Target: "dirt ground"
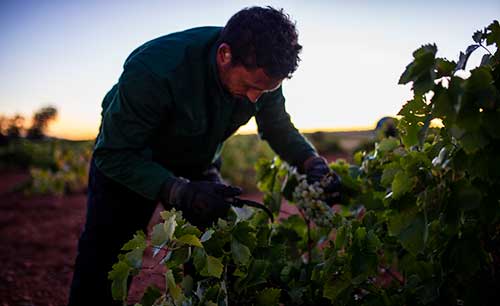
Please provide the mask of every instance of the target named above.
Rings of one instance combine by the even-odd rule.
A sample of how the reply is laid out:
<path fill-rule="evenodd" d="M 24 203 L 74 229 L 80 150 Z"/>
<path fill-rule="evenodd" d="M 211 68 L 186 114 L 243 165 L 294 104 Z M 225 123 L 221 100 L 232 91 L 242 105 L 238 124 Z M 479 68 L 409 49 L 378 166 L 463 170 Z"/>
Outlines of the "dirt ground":
<path fill-rule="evenodd" d="M 10 192 L 29 178 L 29 173 L 21 171 L 3 171 L 0 176 L 0 306 L 53 306 L 66 305 L 72 276 L 78 238 L 81 232 L 85 219 L 86 195 L 82 193 L 62 197 L 48 196 L 27 197 L 20 192 Z M 144 266 L 156 268 L 143 271 L 134 279 L 130 292 L 129 302 L 133 303 L 139 300 L 144 289 L 152 280 L 161 287 L 164 283 L 163 275 L 164 271 L 162 266 L 157 264 L 150 258 L 150 254 L 146 252 Z M 285 205 L 282 209 L 281 217 L 297 213 L 296 207 Z M 159 213 L 162 207 L 159 206 L 151 221 L 150 226 L 160 222 Z M 262 199 L 260 194 L 251 194 L 243 197 L 258 201 Z M 328 160 L 347 157 L 345 156 L 334 155 L 326 156 Z"/>
<path fill-rule="evenodd" d="M 11 305 L 66 305 L 69 285 L 71 280 L 77 240 L 85 217 L 85 194 L 80 194 L 63 197 L 56 197 L 48 196 L 27 198 L 21 193 L 7 193 L 10 189 L 20 182 L 29 178 L 28 173 L 1 173 L 0 179 L 0 305 L 4 306 Z"/>

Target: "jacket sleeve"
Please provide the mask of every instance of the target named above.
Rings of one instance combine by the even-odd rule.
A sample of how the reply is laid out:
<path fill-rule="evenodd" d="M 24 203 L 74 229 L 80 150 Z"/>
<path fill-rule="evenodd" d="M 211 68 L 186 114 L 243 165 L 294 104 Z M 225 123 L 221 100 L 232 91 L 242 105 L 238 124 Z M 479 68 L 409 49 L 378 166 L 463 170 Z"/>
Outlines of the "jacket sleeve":
<path fill-rule="evenodd" d="M 256 120 L 258 127 L 259 134 L 262 139 L 267 140 L 273 150 L 283 159 L 289 163 L 296 166 L 301 167 L 307 158 L 318 155 L 314 147 L 295 127 L 291 121 L 290 117 L 285 108 L 285 99 L 282 93 L 281 87 L 275 91 L 264 95 L 257 110 L 256 116 Z"/>
<path fill-rule="evenodd" d="M 94 160 L 97 166 L 105 175 L 147 198 L 154 200 L 158 198 L 161 187 L 167 179 L 173 177 L 172 173 L 160 165 L 154 162 L 144 154 L 153 135 L 159 128 L 161 120 L 167 116 L 171 98 L 167 88 L 153 75 L 138 63 L 127 66 L 118 83 L 106 99 L 105 103 L 107 107 L 103 110 L 101 127 L 94 151 Z"/>

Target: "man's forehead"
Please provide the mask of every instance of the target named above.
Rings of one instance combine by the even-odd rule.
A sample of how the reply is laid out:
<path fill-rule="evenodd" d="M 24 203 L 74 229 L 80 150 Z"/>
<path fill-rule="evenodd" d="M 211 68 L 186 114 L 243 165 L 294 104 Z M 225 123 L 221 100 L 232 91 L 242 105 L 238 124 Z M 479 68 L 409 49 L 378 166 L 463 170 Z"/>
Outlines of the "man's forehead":
<path fill-rule="evenodd" d="M 283 80 L 284 79 L 273 78 L 269 77 L 262 68 L 258 68 L 250 71 L 250 76 L 247 81 L 252 85 L 254 85 L 262 90 L 271 91 L 275 90 L 280 87 Z"/>

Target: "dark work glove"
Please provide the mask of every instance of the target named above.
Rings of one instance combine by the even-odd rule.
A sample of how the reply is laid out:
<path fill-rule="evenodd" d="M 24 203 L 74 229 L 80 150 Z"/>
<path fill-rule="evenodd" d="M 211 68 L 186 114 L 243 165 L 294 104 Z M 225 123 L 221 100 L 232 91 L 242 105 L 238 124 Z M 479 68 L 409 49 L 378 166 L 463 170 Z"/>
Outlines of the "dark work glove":
<path fill-rule="evenodd" d="M 325 200 L 327 204 L 332 205 L 340 202 L 340 196 L 341 182 L 340 178 L 334 171 L 330 169 L 326 161 L 323 157 L 319 156 L 315 156 L 307 160 L 304 165 L 304 171 L 306 175 L 307 182 L 310 184 L 321 181 L 325 176 L 330 175 L 331 179 L 328 185 L 323 187 L 324 192 L 326 196 Z"/>
<path fill-rule="evenodd" d="M 230 206 L 229 202 L 225 200 L 240 195 L 242 191 L 240 188 L 225 185 L 218 183 L 203 181 L 197 181 L 191 182 L 185 179 L 177 178 L 166 182 L 161 193 L 161 200 L 165 207 L 173 207 L 183 212 L 183 216 L 191 223 L 196 226 L 205 227 L 209 226 L 220 217 L 226 216 Z"/>
<path fill-rule="evenodd" d="M 202 173 L 202 176 L 200 180 L 205 181 L 207 181 L 217 183 L 224 184 L 222 177 L 218 169 L 213 165 L 212 164 L 209 168 Z"/>

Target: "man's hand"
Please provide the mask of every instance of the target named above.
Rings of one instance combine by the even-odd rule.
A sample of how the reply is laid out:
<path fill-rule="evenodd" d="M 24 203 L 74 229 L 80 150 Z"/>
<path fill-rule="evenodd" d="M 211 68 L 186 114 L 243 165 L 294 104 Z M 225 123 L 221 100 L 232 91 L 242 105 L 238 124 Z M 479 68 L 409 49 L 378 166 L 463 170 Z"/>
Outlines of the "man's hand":
<path fill-rule="evenodd" d="M 224 184 L 224 181 L 221 175 L 219 169 L 214 165 L 212 165 L 202 173 L 201 181 L 207 181 L 217 183 Z"/>
<path fill-rule="evenodd" d="M 323 157 L 319 156 L 314 156 L 307 159 L 304 163 L 304 171 L 306 175 L 307 183 L 312 184 L 320 181 L 329 174 L 331 175 L 331 179 L 327 186 L 323 187 L 324 192 L 326 196 L 325 200 L 329 206 L 340 202 L 340 193 L 341 183 L 340 179 L 337 174 L 330 169 L 326 161 Z"/>
<path fill-rule="evenodd" d="M 230 205 L 226 199 L 240 195 L 242 191 L 239 187 L 234 187 L 218 183 L 203 181 L 197 181 L 191 182 L 184 179 L 177 178 L 166 182 L 161 193 L 161 200 L 165 207 L 173 207 L 183 212 L 183 216 L 192 224 L 198 226 L 205 227 L 209 226 L 220 217 L 226 216 L 229 209 Z"/>

